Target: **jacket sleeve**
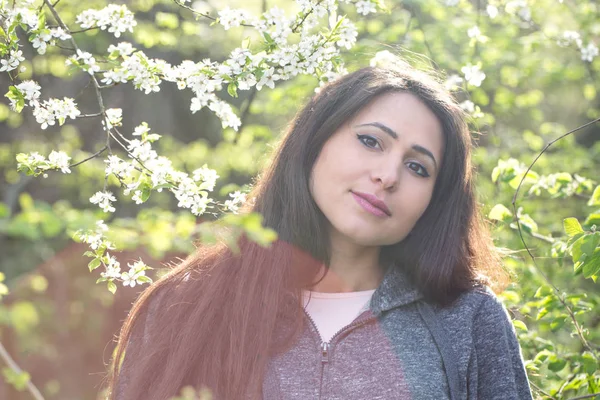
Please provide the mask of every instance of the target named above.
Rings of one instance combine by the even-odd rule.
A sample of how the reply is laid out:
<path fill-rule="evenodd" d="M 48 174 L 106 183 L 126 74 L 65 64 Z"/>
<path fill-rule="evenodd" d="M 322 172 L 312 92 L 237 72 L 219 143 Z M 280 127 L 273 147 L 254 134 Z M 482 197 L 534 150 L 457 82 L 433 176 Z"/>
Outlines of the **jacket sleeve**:
<path fill-rule="evenodd" d="M 468 387 L 469 399 L 500 399 L 504 400 L 513 399 L 532 399 L 531 393 L 519 344 L 510 318 L 505 308 L 493 293 L 486 294 L 475 315 L 473 323 L 473 347 L 469 368 L 469 382 Z"/>

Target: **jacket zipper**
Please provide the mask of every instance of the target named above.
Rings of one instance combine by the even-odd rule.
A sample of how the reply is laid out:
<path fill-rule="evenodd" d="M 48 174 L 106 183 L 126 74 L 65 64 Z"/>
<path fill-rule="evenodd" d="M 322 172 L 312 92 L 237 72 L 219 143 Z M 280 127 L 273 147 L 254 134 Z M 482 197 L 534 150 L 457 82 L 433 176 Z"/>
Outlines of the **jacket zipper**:
<path fill-rule="evenodd" d="M 315 330 L 321 342 L 320 346 L 321 354 L 321 369 L 320 376 L 319 399 L 321 399 L 322 392 L 323 386 L 323 379 L 325 364 L 329 363 L 330 359 L 330 350 L 331 344 L 337 336 L 345 331 L 349 331 L 370 321 L 377 318 L 373 315 L 366 317 L 360 318 L 369 311 L 364 312 L 351 323 L 348 325 L 342 328 L 333 335 L 329 342 L 322 341 L 322 337 L 314 321 L 308 312 L 304 309 L 305 314 Z"/>

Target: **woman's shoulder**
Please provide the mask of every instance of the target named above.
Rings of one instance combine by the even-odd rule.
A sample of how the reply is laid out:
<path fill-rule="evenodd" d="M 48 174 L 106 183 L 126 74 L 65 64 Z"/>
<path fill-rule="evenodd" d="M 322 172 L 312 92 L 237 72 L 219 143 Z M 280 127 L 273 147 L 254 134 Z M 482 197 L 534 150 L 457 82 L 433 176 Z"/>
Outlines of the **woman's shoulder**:
<path fill-rule="evenodd" d="M 478 285 L 464 292 L 453 302 L 448 306 L 440 308 L 439 311 L 445 319 L 456 320 L 460 320 L 464 327 L 467 321 L 470 321 L 474 324 L 479 324 L 483 322 L 503 325 L 511 321 L 506 308 L 499 297 L 494 293 L 490 287 L 483 285 Z"/>

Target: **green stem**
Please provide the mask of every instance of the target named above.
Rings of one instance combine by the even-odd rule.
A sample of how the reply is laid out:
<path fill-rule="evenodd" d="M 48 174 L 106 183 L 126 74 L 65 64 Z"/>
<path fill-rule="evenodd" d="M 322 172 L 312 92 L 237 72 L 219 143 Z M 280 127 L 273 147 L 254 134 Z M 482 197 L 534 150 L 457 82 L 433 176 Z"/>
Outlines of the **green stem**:
<path fill-rule="evenodd" d="M 13 371 L 18 374 L 22 374 L 24 372 L 20 368 L 8 353 L 0 341 L 0 356 L 8 366 Z M 40 392 L 29 379 L 26 384 L 27 389 L 33 397 L 34 399 L 39 400 L 44 400 L 44 398 Z"/>

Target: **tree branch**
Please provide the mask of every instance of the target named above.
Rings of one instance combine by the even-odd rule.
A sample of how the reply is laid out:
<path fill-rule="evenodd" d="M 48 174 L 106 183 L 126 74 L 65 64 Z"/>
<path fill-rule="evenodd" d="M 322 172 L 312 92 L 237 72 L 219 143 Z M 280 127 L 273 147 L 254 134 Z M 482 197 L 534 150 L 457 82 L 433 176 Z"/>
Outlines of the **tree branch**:
<path fill-rule="evenodd" d="M 584 347 L 597 359 L 598 358 L 594 350 L 585 337 L 582 328 L 578 322 L 573 312 L 561 295 L 561 293 L 557 286 L 553 284 L 547 276 L 537 265 L 535 258 L 531 252 L 523 236 L 521 225 L 517 211 L 517 200 L 520 190 L 525 179 L 530 171 L 539 159 L 553 144 L 566 137 L 576 132 L 600 121 L 600 117 L 566 133 L 548 143 L 536 157 L 523 175 L 516 190 L 512 200 L 513 209 L 520 238 L 527 252 L 531 258 L 536 268 L 549 285 L 553 288 L 556 296 L 568 312 L 571 319 L 576 329 L 578 335 Z"/>
<path fill-rule="evenodd" d="M 108 149 L 108 146 L 104 146 L 102 149 L 91 156 L 83 160 L 69 166 L 71 168 L 75 167 L 88 161 L 96 157 Z"/>
<path fill-rule="evenodd" d="M 600 392 L 596 392 L 598 393 L 594 393 L 586 395 L 575 397 L 568 399 L 569 400 L 577 400 L 591 398 L 593 397 L 600 396 Z"/>
<path fill-rule="evenodd" d="M 8 366 L 11 370 L 18 374 L 22 374 L 24 372 L 20 368 L 8 353 L 0 341 L 0 356 Z M 33 383 L 29 379 L 26 384 L 27 389 L 33 397 L 37 400 L 45 400 L 41 393 Z"/>

